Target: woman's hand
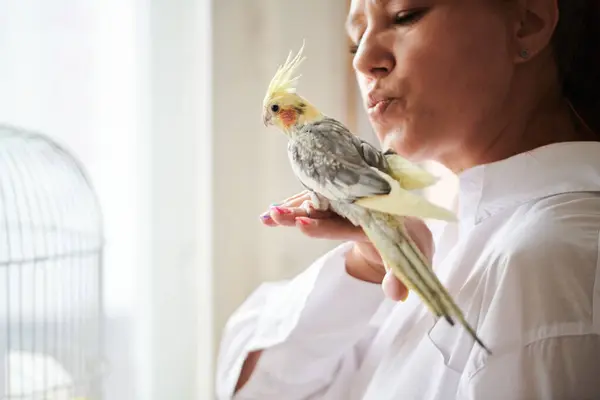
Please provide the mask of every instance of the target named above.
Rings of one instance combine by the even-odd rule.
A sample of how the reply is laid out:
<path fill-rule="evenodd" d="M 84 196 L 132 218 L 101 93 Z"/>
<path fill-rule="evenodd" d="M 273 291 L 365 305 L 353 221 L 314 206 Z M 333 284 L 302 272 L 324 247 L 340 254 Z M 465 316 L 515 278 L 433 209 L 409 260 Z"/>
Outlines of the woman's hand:
<path fill-rule="evenodd" d="M 401 301 L 405 300 L 408 294 L 408 290 L 390 271 L 386 271 L 378 252 L 365 235 L 361 228 L 355 226 L 347 220 L 330 211 L 320 211 L 312 210 L 309 218 L 303 203 L 310 201 L 310 196 L 306 190 L 293 196 L 276 205 L 272 206 L 270 210 L 261 215 L 261 219 L 264 224 L 271 227 L 280 226 L 296 227 L 304 234 L 310 237 L 350 241 L 354 242 L 353 249 L 346 254 L 346 269 L 351 276 L 364 281 L 381 284 L 386 295 L 392 299 Z M 407 217 L 404 223 L 409 234 L 426 257 L 431 260 L 433 251 L 433 242 L 431 233 L 427 227 L 421 220 Z"/>

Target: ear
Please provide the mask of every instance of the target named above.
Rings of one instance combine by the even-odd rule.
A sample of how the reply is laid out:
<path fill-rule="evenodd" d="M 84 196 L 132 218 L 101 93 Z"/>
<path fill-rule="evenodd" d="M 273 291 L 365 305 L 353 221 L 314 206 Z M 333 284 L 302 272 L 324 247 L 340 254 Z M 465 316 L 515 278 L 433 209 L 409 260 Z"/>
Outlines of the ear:
<path fill-rule="evenodd" d="M 554 32 L 558 23 L 559 17 L 558 0 L 518 0 L 518 15 L 519 17 L 515 26 L 514 38 L 516 42 L 516 49 L 515 60 L 518 62 L 523 62 L 534 57 L 545 49 L 550 46 Z"/>

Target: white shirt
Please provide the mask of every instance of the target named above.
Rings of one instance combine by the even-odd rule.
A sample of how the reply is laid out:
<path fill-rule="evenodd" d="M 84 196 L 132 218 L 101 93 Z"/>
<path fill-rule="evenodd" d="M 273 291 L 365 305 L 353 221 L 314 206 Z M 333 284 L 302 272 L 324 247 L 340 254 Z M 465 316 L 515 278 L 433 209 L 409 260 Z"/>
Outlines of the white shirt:
<path fill-rule="evenodd" d="M 254 292 L 229 320 L 222 340 L 217 373 L 217 395 L 221 399 L 297 400 L 301 399 L 370 400 L 522 399 L 565 400 L 600 399 L 600 273 L 599 260 L 600 216 L 600 143 L 581 142 L 550 145 L 500 161 L 468 170 L 460 175 L 459 224 L 448 224 L 436 238 L 434 269 L 493 355 L 489 356 L 475 344 L 459 324 L 451 328 L 444 319 L 435 320 L 414 293 L 402 304 L 385 299 L 379 285 L 363 282 L 346 275 L 343 256 L 351 244 L 338 247 L 290 281 L 264 284 Z M 242 364 L 250 350 L 265 349 L 249 382 L 232 398 Z"/>

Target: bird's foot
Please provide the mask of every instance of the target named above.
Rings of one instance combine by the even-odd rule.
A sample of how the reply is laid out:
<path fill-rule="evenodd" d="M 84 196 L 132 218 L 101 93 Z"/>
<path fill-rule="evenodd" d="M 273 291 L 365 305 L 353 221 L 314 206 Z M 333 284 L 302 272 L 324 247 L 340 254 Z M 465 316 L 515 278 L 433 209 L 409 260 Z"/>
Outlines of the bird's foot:
<path fill-rule="evenodd" d="M 311 191 L 309 192 L 310 198 L 310 203 L 312 203 L 312 206 L 315 210 L 320 211 L 325 211 L 329 210 L 329 203 L 328 199 L 316 193 L 316 192 Z"/>

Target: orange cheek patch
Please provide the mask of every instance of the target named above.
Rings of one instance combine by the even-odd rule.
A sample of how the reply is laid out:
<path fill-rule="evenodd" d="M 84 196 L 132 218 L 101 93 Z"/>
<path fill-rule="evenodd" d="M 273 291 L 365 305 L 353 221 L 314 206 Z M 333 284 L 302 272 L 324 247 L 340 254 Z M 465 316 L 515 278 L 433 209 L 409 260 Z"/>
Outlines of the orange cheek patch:
<path fill-rule="evenodd" d="M 296 120 L 296 114 L 295 110 L 281 110 L 280 113 L 280 118 L 283 123 L 285 126 L 289 126 L 295 124 Z"/>

